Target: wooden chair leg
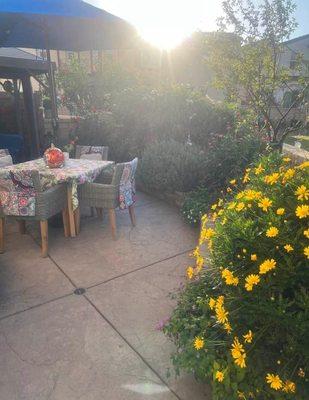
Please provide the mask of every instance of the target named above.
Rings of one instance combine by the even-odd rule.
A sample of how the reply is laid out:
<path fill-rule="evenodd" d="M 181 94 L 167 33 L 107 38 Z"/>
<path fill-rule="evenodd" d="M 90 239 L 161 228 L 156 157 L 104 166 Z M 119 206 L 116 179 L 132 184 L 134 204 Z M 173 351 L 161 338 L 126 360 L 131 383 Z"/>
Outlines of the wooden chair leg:
<path fill-rule="evenodd" d="M 116 217 L 115 209 L 109 209 L 109 217 L 111 229 L 112 236 L 114 240 L 116 240 L 117 234 Z"/>
<path fill-rule="evenodd" d="M 74 216 L 75 224 L 76 234 L 78 235 L 80 232 L 80 218 L 81 220 L 80 213 L 80 208 L 78 207 L 74 212 Z"/>
<path fill-rule="evenodd" d="M 64 235 L 65 237 L 69 237 L 70 235 L 70 229 L 69 218 L 68 209 L 66 208 L 62 210 L 62 214 L 64 230 Z"/>
<path fill-rule="evenodd" d="M 5 220 L 2 216 L 0 219 L 0 254 L 3 253 L 4 253 L 4 230 Z"/>
<path fill-rule="evenodd" d="M 103 220 L 103 209 L 101 208 L 96 207 L 96 211 L 99 219 Z"/>
<path fill-rule="evenodd" d="M 40 223 L 41 236 L 42 248 L 42 257 L 47 257 L 48 253 L 48 220 L 41 220 Z"/>
<path fill-rule="evenodd" d="M 136 226 L 136 220 L 134 206 L 132 205 L 130 206 L 129 207 L 129 211 L 131 222 L 134 227 Z"/>
<path fill-rule="evenodd" d="M 25 234 L 26 232 L 26 224 L 25 220 L 18 220 L 17 223 L 18 223 L 19 231 L 20 234 Z"/>

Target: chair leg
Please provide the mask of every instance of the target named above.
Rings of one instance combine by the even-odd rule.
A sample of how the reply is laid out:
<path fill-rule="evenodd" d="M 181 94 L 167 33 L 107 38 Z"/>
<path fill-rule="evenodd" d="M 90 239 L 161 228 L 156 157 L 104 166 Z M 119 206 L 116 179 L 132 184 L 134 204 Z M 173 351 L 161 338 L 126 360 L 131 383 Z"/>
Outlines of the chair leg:
<path fill-rule="evenodd" d="M 42 257 L 47 257 L 48 253 L 48 220 L 41 220 L 40 223 L 41 236 L 42 246 Z"/>
<path fill-rule="evenodd" d="M 103 209 L 98 207 L 96 207 L 96 211 L 99 219 L 103 220 Z"/>
<path fill-rule="evenodd" d="M 64 235 L 65 237 L 69 237 L 70 235 L 70 231 L 69 218 L 67 206 L 66 208 L 62 210 L 62 215 L 64 230 Z"/>
<path fill-rule="evenodd" d="M 80 213 L 80 208 L 78 207 L 74 212 L 74 216 L 76 231 L 77 236 L 80 232 L 80 218 L 81 220 Z"/>
<path fill-rule="evenodd" d="M 25 220 L 18 220 L 17 223 L 18 223 L 19 231 L 20 234 L 25 234 L 26 232 L 26 224 Z"/>
<path fill-rule="evenodd" d="M 111 229 L 113 239 L 116 240 L 117 234 L 116 217 L 115 209 L 109 209 L 109 217 Z"/>
<path fill-rule="evenodd" d="M 136 220 L 134 206 L 132 205 L 130 206 L 129 207 L 129 211 L 131 222 L 134 227 L 136 226 Z"/>
<path fill-rule="evenodd" d="M 5 220 L 2 216 L 0 219 L 0 254 L 3 253 L 4 253 L 4 230 Z"/>

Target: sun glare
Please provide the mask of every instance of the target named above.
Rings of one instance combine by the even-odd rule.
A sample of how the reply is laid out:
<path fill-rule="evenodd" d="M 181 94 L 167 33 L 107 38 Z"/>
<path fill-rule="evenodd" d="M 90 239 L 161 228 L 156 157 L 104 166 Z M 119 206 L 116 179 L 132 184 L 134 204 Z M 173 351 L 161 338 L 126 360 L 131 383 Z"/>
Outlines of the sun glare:
<path fill-rule="evenodd" d="M 216 29 L 216 19 L 220 13 L 221 9 L 221 0 L 192 0 L 188 1 L 184 0 L 154 0 L 150 1 L 140 0 L 85 0 L 116 14 L 125 19 L 135 26 L 141 37 L 153 45 L 163 49 L 171 49 L 175 47 L 179 44 L 194 31 L 201 30 L 210 31 Z"/>

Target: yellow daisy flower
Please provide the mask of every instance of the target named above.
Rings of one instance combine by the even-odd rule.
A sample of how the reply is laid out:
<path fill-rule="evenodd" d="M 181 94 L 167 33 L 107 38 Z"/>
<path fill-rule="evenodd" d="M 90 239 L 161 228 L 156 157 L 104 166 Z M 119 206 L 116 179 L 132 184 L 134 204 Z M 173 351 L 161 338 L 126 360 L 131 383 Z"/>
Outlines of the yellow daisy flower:
<path fill-rule="evenodd" d="M 192 279 L 194 275 L 194 270 L 192 266 L 188 267 L 186 272 L 188 279 Z"/>
<path fill-rule="evenodd" d="M 288 253 L 294 250 L 294 249 L 290 244 L 286 244 L 284 247 L 284 248 Z"/>
<path fill-rule="evenodd" d="M 260 277 L 258 275 L 254 274 L 249 274 L 245 279 L 245 287 L 247 291 L 252 291 L 254 285 L 257 285 L 260 281 Z"/>
<path fill-rule="evenodd" d="M 308 200 L 309 198 L 309 189 L 307 189 L 305 185 L 300 185 L 295 192 L 295 196 L 296 195 L 298 200 Z"/>
<path fill-rule="evenodd" d="M 303 169 L 308 168 L 309 166 L 309 161 L 305 161 L 305 162 L 301 164 L 296 168 Z"/>
<path fill-rule="evenodd" d="M 243 337 L 246 343 L 251 343 L 253 339 L 253 334 L 251 330 L 249 330 L 247 334 L 243 335 Z"/>
<path fill-rule="evenodd" d="M 245 368 L 246 366 L 245 360 L 246 356 L 246 355 L 247 354 L 243 353 L 238 356 L 238 357 L 234 359 L 235 364 L 239 366 L 241 368 Z"/>
<path fill-rule="evenodd" d="M 220 371 L 217 371 L 215 375 L 215 379 L 219 382 L 222 382 L 224 379 L 224 373 Z"/>
<path fill-rule="evenodd" d="M 237 286 L 239 282 L 239 279 L 236 277 L 234 277 L 233 273 L 227 269 L 225 267 L 222 272 L 221 274 L 223 279 L 225 279 L 225 283 L 228 285 L 233 285 Z"/>
<path fill-rule="evenodd" d="M 229 322 L 225 323 L 224 324 L 224 328 L 227 332 L 229 334 L 232 332 L 232 328 Z"/>
<path fill-rule="evenodd" d="M 216 313 L 217 321 L 222 324 L 228 322 L 228 311 L 225 310 L 223 306 L 219 307 L 216 307 Z"/>
<path fill-rule="evenodd" d="M 283 208 L 278 208 L 276 212 L 277 215 L 283 215 L 285 213 L 285 209 Z"/>
<path fill-rule="evenodd" d="M 273 389 L 277 390 L 281 389 L 283 385 L 282 381 L 279 376 L 280 375 L 276 375 L 268 373 L 266 376 L 266 381 L 270 386 Z"/>
<path fill-rule="evenodd" d="M 309 246 L 308 246 L 304 248 L 304 254 L 309 260 Z"/>
<path fill-rule="evenodd" d="M 275 269 L 276 265 L 276 261 L 273 259 L 267 259 L 260 265 L 259 270 L 259 274 L 265 274 L 271 270 Z"/>
<path fill-rule="evenodd" d="M 288 380 L 284 382 L 282 390 L 287 393 L 295 393 L 296 389 L 296 387 L 295 383 L 289 380 Z"/>
<path fill-rule="evenodd" d="M 262 198 L 258 204 L 258 207 L 262 208 L 263 211 L 267 212 L 268 210 L 268 208 L 270 208 L 272 204 L 272 202 L 269 198 L 265 197 L 263 199 Z"/>
<path fill-rule="evenodd" d="M 211 310 L 213 310 L 216 304 L 216 300 L 215 300 L 212 298 L 210 298 L 209 303 L 208 303 Z"/>
<path fill-rule="evenodd" d="M 231 179 L 229 183 L 232 185 L 235 185 L 236 183 L 236 179 L 232 179 L 232 181 Z"/>
<path fill-rule="evenodd" d="M 309 206 L 307 205 L 302 205 L 297 207 L 295 212 L 297 217 L 301 219 L 305 218 L 309 216 Z"/>
<path fill-rule="evenodd" d="M 294 176 L 296 171 L 293 169 L 291 168 L 289 169 L 284 173 L 283 178 L 283 183 L 287 183 L 285 182 L 290 179 Z"/>
<path fill-rule="evenodd" d="M 287 163 L 291 161 L 291 158 L 287 157 L 286 157 L 282 159 L 284 160 L 283 161 Z"/>
<path fill-rule="evenodd" d="M 271 228 L 267 229 L 266 234 L 267 237 L 276 237 L 278 235 L 279 231 L 276 227 L 269 227 Z"/>
<path fill-rule="evenodd" d="M 194 348 L 197 350 L 199 350 L 203 348 L 205 344 L 204 339 L 198 336 L 198 337 L 195 338 L 194 343 Z"/>
<path fill-rule="evenodd" d="M 262 166 L 262 164 L 259 164 L 257 168 L 255 168 L 255 175 L 259 175 L 260 174 L 265 170 Z"/>
<path fill-rule="evenodd" d="M 309 239 L 309 229 L 305 229 L 307 230 L 304 230 L 303 234 L 305 234 L 303 235 Z"/>
<path fill-rule="evenodd" d="M 241 211 L 245 208 L 245 204 L 242 202 L 240 202 L 236 207 L 236 211 L 240 212 Z"/>
<path fill-rule="evenodd" d="M 256 261 L 257 259 L 257 255 L 255 254 L 251 254 L 250 259 L 251 257 L 251 261 Z"/>
<path fill-rule="evenodd" d="M 246 183 L 250 181 L 250 178 L 248 173 L 246 173 L 243 178 L 243 183 Z"/>

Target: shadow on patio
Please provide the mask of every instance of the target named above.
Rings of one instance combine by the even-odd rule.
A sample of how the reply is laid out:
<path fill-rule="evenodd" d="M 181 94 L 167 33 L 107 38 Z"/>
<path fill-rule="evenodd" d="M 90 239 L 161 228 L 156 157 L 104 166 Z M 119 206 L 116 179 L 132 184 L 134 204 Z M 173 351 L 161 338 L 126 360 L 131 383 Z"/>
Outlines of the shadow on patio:
<path fill-rule="evenodd" d="M 184 376 L 178 380 L 167 378 L 166 373 L 170 365 L 169 357 L 172 346 L 160 331 L 155 328 L 157 323 L 169 315 L 172 305 L 168 294 L 180 286 L 188 260 L 188 253 L 195 245 L 197 232 L 185 225 L 176 210 L 163 203 L 140 193 L 136 207 L 137 227 L 132 229 L 127 212 L 118 212 L 119 240 L 112 241 L 106 217 L 103 223 L 96 218 L 86 217 L 82 219 L 82 231 L 78 237 L 64 239 L 62 229 L 50 228 L 50 242 L 49 257 L 42 260 L 37 242 L 37 233 L 34 226 L 30 226 L 28 235 L 20 235 L 14 223 L 9 225 L 6 234 L 6 253 L 0 256 L 0 373 L 1 379 L 0 398 L 14 400 L 56 399 L 61 400 L 85 399 L 89 400 L 182 399 L 198 400 L 208 398 L 206 387 L 197 383 L 189 376 Z M 73 293 L 78 288 L 85 288 L 85 293 L 79 296 Z"/>

